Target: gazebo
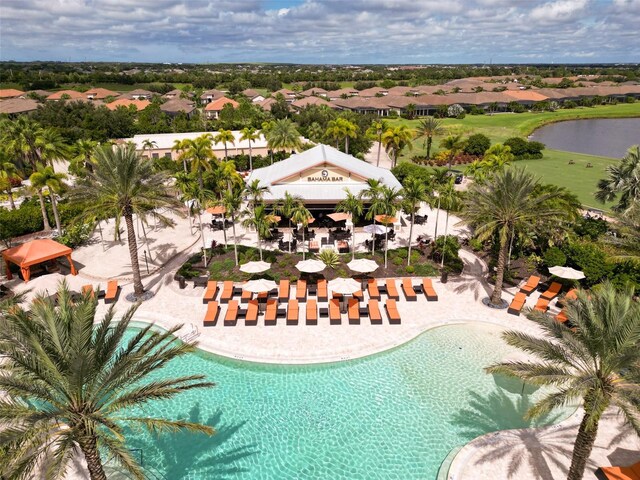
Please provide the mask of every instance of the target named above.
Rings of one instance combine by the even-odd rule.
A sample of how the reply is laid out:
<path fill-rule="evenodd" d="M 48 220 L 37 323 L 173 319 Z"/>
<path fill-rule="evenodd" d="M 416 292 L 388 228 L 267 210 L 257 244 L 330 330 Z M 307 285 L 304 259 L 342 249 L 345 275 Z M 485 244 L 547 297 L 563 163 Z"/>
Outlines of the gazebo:
<path fill-rule="evenodd" d="M 7 278 L 12 280 L 12 275 L 10 269 L 10 263 L 14 263 L 20 267 L 24 281 L 28 283 L 31 273 L 30 267 L 37 264 L 60 257 L 66 257 L 70 264 L 71 274 L 76 275 L 77 273 L 71 257 L 72 249 L 68 247 L 50 239 L 37 239 L 9 249 L 2 252 L 2 256 L 6 266 Z"/>

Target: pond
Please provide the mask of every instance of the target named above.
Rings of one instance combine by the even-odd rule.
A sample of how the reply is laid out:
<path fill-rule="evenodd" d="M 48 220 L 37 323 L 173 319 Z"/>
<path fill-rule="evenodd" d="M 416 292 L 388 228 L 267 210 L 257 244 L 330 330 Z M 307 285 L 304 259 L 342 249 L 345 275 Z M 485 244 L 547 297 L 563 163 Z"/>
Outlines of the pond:
<path fill-rule="evenodd" d="M 566 121 L 547 125 L 538 129 L 531 135 L 530 139 L 544 143 L 547 148 L 615 158 L 622 158 L 630 146 L 640 144 L 640 118 L 629 118 L 627 119 L 597 119 Z"/>

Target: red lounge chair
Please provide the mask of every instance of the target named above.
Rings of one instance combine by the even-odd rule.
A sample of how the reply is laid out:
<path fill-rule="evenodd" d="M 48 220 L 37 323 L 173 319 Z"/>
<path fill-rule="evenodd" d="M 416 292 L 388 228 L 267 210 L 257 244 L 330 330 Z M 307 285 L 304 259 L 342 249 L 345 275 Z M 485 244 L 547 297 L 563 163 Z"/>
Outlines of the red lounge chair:
<path fill-rule="evenodd" d="M 208 302 L 207 311 L 204 318 L 203 324 L 206 328 L 206 326 L 215 326 L 218 320 L 220 309 L 218 304 L 216 301 Z"/>
<path fill-rule="evenodd" d="M 370 299 L 379 300 L 380 300 L 380 293 L 378 289 L 377 283 L 375 279 L 369 279 L 367 284 L 367 288 Z"/>
<path fill-rule="evenodd" d="M 550 300 L 540 297 L 538 301 L 534 307 L 534 310 L 542 312 L 546 312 L 548 309 Z"/>
<path fill-rule="evenodd" d="M 257 325 L 258 321 L 258 317 L 259 307 L 257 298 L 249 301 L 245 318 L 245 325 L 249 326 L 253 326 Z"/>
<path fill-rule="evenodd" d="M 422 280 L 423 290 L 426 297 L 428 301 L 436 301 L 438 300 L 438 296 L 435 290 L 432 285 L 432 279 L 428 278 L 423 278 Z"/>
<path fill-rule="evenodd" d="M 534 291 L 536 290 L 538 286 L 540 281 L 540 277 L 532 275 L 533 276 L 530 276 L 526 283 L 520 288 L 520 292 L 521 292 L 528 296 L 529 295 Z"/>
<path fill-rule="evenodd" d="M 396 300 L 392 299 L 388 299 L 385 304 L 385 308 L 390 324 L 401 324 L 401 319 L 397 307 Z"/>
<path fill-rule="evenodd" d="M 406 300 L 409 301 L 417 301 L 417 297 L 410 278 L 403 278 L 402 283 L 402 289 Z"/>
<path fill-rule="evenodd" d="M 224 281 L 223 285 L 223 289 L 220 298 L 220 302 L 223 303 L 229 303 L 233 297 L 233 282 L 231 281 Z"/>
<path fill-rule="evenodd" d="M 318 279 L 317 284 L 317 297 L 318 301 L 321 301 L 326 302 L 328 299 L 327 280 L 325 279 Z"/>
<path fill-rule="evenodd" d="M 266 325 L 277 325 L 277 301 L 274 299 L 267 301 L 264 321 Z"/>
<path fill-rule="evenodd" d="M 609 480 L 640 480 L 640 461 L 630 466 L 624 467 L 615 466 L 605 467 L 600 467 L 600 469 L 605 476 Z"/>
<path fill-rule="evenodd" d="M 550 301 L 554 299 L 560 292 L 562 288 L 561 284 L 556 282 L 552 282 L 550 286 L 546 291 L 541 294 L 541 297 Z"/>
<path fill-rule="evenodd" d="M 527 297 L 525 293 L 521 292 L 517 292 L 514 297 L 514 298 L 508 308 L 507 312 L 514 315 L 519 316 L 522 309 L 525 304 Z"/>
<path fill-rule="evenodd" d="M 116 302 L 117 298 L 120 288 L 118 285 L 118 280 L 110 280 L 107 285 L 107 289 L 104 298 L 105 304 Z"/>
<path fill-rule="evenodd" d="M 287 324 L 297 325 L 299 317 L 299 307 L 298 300 L 294 299 L 290 299 L 288 303 L 287 316 Z"/>
<path fill-rule="evenodd" d="M 334 298 L 329 301 L 329 310 L 330 324 L 340 324 L 341 322 L 340 304 L 340 300 Z"/>
<path fill-rule="evenodd" d="M 348 317 L 349 323 L 359 324 L 360 322 L 359 302 L 357 298 L 353 298 L 348 300 Z"/>
<path fill-rule="evenodd" d="M 307 284 L 305 280 L 299 279 L 298 279 L 296 283 L 296 299 L 300 302 L 304 302 L 306 301 L 307 293 Z"/>
<path fill-rule="evenodd" d="M 241 303 L 249 303 L 250 300 L 252 300 L 253 294 L 253 293 L 247 290 L 242 290 L 241 299 Z"/>
<path fill-rule="evenodd" d="M 290 284 L 289 280 L 280 280 L 279 284 L 279 288 L 278 299 L 281 302 L 286 302 L 289 300 L 290 292 Z"/>
<path fill-rule="evenodd" d="M 370 320 L 372 325 L 382 324 L 382 318 L 381 313 L 379 307 L 379 302 L 375 299 L 370 299 L 367 306 L 368 308 L 368 312 Z"/>
<path fill-rule="evenodd" d="M 214 300 L 217 293 L 218 287 L 217 282 L 213 281 L 208 281 L 206 290 L 205 290 L 203 298 L 203 303 L 208 303 Z"/>
<path fill-rule="evenodd" d="M 224 326 L 234 326 L 237 324 L 238 316 L 238 300 L 230 300 L 228 303 L 227 311 L 225 315 L 224 322 Z"/>
<path fill-rule="evenodd" d="M 400 299 L 399 294 L 396 287 L 395 281 L 391 279 L 387 279 L 386 281 L 386 285 L 387 293 L 389 299 L 398 300 Z"/>
<path fill-rule="evenodd" d="M 315 299 L 310 299 L 306 305 L 306 325 L 317 325 L 318 321 L 318 314 L 317 303 Z"/>

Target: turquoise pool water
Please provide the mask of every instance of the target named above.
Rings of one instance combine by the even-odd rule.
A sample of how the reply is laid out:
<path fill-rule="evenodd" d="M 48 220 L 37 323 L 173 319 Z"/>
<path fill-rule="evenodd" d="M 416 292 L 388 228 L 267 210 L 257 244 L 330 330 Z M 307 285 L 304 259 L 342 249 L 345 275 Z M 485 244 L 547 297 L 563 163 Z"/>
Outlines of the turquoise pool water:
<path fill-rule="evenodd" d="M 483 367 L 505 357 L 511 350 L 501 341 L 499 330 L 491 326 L 466 324 L 437 328 L 394 350 L 363 359 L 318 366 L 277 366 L 236 362 L 204 353 L 193 354 L 164 369 L 162 375 L 204 374 L 218 385 L 205 391 L 188 392 L 169 402 L 158 402 L 145 408 L 145 414 L 191 419 L 215 426 L 219 433 L 213 436 L 183 433 L 155 438 L 141 432 L 132 432 L 130 447 L 142 450 L 144 465 L 169 480 L 190 479 L 312 479 L 316 480 L 359 479 L 435 479 L 440 465 L 450 450 L 486 432 L 528 426 L 521 415 L 540 392 L 521 395 L 519 384 L 504 385 L 482 371 Z M 566 412 L 542 421 L 547 423 L 565 418 Z"/>

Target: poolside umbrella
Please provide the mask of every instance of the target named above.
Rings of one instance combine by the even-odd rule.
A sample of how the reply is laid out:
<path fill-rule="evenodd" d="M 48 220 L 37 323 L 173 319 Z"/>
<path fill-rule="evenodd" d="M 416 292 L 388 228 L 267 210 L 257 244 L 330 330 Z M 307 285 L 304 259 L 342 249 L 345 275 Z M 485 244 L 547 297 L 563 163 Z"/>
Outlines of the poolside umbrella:
<path fill-rule="evenodd" d="M 276 223 L 279 223 L 281 221 L 281 217 L 277 215 L 272 215 L 270 216 L 272 220 Z"/>
<path fill-rule="evenodd" d="M 385 224 L 392 224 L 398 222 L 398 220 L 396 217 L 384 215 L 380 214 L 382 215 L 376 215 L 375 218 L 376 221 Z"/>
<path fill-rule="evenodd" d="M 511 393 L 516 393 L 521 395 L 525 394 L 531 394 L 537 390 L 539 386 L 527 383 L 519 379 L 498 373 L 493 373 L 492 375 L 495 383 L 498 387 Z M 519 362 L 524 363 L 528 363 L 532 360 L 526 353 L 519 351 L 513 351 L 505 356 L 501 361 L 503 363 Z"/>
<path fill-rule="evenodd" d="M 242 289 L 248 291 L 255 293 L 259 293 L 268 292 L 278 287 L 277 283 L 271 280 L 265 279 L 257 279 L 248 281 L 242 285 Z"/>
<path fill-rule="evenodd" d="M 326 215 L 334 221 L 337 222 L 349 220 L 351 219 L 351 215 L 347 213 L 340 212 L 337 212 Z"/>
<path fill-rule="evenodd" d="M 221 215 L 225 213 L 226 213 L 226 208 L 223 206 L 213 206 L 215 207 L 210 207 L 206 209 L 206 212 L 215 215 Z"/>
<path fill-rule="evenodd" d="M 554 276 L 566 279 L 579 280 L 585 278 L 584 272 L 568 267 L 557 266 L 549 268 L 549 272 Z"/>
<path fill-rule="evenodd" d="M 271 264 L 263 261 L 252 261 L 244 264 L 240 266 L 240 271 L 247 273 L 260 273 L 270 269 Z"/>
<path fill-rule="evenodd" d="M 326 265 L 321 261 L 313 259 L 306 260 L 296 263 L 296 267 L 299 271 L 307 273 L 316 273 L 320 272 L 325 269 Z"/>
<path fill-rule="evenodd" d="M 347 266 L 353 271 L 361 273 L 369 273 L 375 271 L 379 266 L 374 260 L 366 259 L 358 259 L 347 263 Z"/>
<path fill-rule="evenodd" d="M 361 284 L 355 280 L 351 278 L 336 278 L 328 282 L 328 287 L 333 293 L 337 293 L 342 295 L 343 299 L 343 311 L 346 310 L 346 295 L 350 295 L 356 292 L 361 290 Z"/>
<path fill-rule="evenodd" d="M 363 228 L 364 232 L 372 234 L 383 234 L 387 231 L 387 227 L 382 226 L 382 225 L 375 224 L 371 224 L 364 227 Z"/>

